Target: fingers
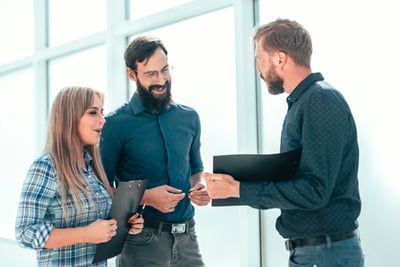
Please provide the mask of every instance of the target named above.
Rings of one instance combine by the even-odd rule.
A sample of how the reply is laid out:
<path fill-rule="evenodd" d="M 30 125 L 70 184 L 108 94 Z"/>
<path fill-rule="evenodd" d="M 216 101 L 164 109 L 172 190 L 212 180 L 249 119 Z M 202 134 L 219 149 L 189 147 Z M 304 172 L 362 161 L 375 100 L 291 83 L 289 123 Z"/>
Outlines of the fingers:
<path fill-rule="evenodd" d="M 210 201 L 211 200 L 206 190 L 200 190 L 202 191 L 191 192 L 193 193 L 189 194 L 189 197 L 193 203 L 199 206 L 203 206 L 208 205 L 208 204 Z"/>
<path fill-rule="evenodd" d="M 169 193 L 165 199 L 164 200 L 163 207 L 161 211 L 168 213 L 172 212 L 176 209 L 175 208 L 179 203 L 185 196 L 187 194 L 183 193 L 170 193 L 169 191 Z"/>
<path fill-rule="evenodd" d="M 193 187 L 189 189 L 189 193 L 194 192 L 192 191 L 197 191 L 203 189 L 207 188 L 206 187 L 204 184 L 200 183 L 196 183 Z"/>
<path fill-rule="evenodd" d="M 128 220 L 129 225 L 130 224 L 139 223 L 143 223 L 144 221 L 144 220 L 139 213 L 135 213 L 135 214 L 131 216 Z"/>
<path fill-rule="evenodd" d="M 92 243 L 101 243 L 110 241 L 117 233 L 118 227 L 116 219 L 104 220 L 99 219 L 87 226 L 89 238 L 89 242 Z"/>
<path fill-rule="evenodd" d="M 128 222 L 131 226 L 131 227 L 128 233 L 131 234 L 137 234 L 141 232 L 144 226 L 144 221 L 143 217 L 139 216 L 141 215 L 137 213 L 135 214 L 129 218 Z"/>
<path fill-rule="evenodd" d="M 166 189 L 167 192 L 175 194 L 179 194 L 182 193 L 182 190 L 178 189 L 168 185 L 165 185 Z"/>
<path fill-rule="evenodd" d="M 110 232 L 110 239 L 117 234 L 118 227 L 117 225 L 117 221 L 114 219 L 110 219 L 112 220 L 108 220 L 109 226 L 108 228 Z"/>
<path fill-rule="evenodd" d="M 138 234 L 142 232 L 142 229 L 132 228 L 131 227 L 128 233 L 129 234 L 133 235 Z"/>
<path fill-rule="evenodd" d="M 170 193 L 169 198 L 170 196 L 171 201 L 175 201 L 177 202 L 181 200 L 185 197 L 185 193 Z"/>

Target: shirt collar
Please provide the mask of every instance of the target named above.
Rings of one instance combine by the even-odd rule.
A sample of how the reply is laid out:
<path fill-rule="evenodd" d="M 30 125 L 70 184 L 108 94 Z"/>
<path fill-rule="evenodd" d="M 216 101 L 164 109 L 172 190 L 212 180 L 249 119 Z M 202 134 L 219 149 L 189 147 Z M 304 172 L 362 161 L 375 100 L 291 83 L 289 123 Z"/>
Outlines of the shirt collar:
<path fill-rule="evenodd" d="M 136 91 L 131 98 L 131 99 L 129 103 L 130 107 L 132 111 L 135 115 L 142 112 L 146 110 L 146 109 L 138 93 Z"/>
<path fill-rule="evenodd" d="M 91 166 L 93 159 L 91 155 L 86 148 L 85 150 L 84 148 L 84 156 L 85 162 L 87 166 Z"/>
<path fill-rule="evenodd" d="M 287 98 L 288 108 L 290 108 L 292 104 L 296 102 L 303 93 L 315 82 L 324 80 L 324 78 L 321 73 L 317 72 L 318 73 L 312 73 L 306 77 L 303 81 L 300 82 L 297 86 Z"/>

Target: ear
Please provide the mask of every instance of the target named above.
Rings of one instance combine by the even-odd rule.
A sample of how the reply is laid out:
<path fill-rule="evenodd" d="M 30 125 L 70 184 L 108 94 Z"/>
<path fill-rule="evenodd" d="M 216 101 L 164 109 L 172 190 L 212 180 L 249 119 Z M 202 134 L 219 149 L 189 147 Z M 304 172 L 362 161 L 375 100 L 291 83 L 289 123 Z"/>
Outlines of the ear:
<path fill-rule="evenodd" d="M 286 63 L 288 58 L 287 53 L 283 52 L 284 51 L 279 51 L 277 54 L 277 61 L 278 65 L 284 64 Z"/>
<path fill-rule="evenodd" d="M 136 79 L 136 75 L 135 70 L 134 72 L 131 68 L 127 67 L 126 70 L 128 76 L 130 80 L 135 81 L 136 81 L 137 77 Z"/>

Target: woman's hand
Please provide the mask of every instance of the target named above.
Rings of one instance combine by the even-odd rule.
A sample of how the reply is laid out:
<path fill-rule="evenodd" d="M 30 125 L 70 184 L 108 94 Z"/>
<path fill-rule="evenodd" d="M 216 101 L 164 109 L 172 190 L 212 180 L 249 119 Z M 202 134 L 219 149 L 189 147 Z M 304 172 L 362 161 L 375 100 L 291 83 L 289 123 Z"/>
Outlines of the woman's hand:
<path fill-rule="evenodd" d="M 116 235 L 117 231 L 117 222 L 115 219 L 105 220 L 101 220 L 99 219 L 84 228 L 86 228 L 86 234 L 87 242 L 96 244 L 110 241 L 112 237 Z"/>
<path fill-rule="evenodd" d="M 129 231 L 129 234 L 137 234 L 141 232 L 144 226 L 144 220 L 142 216 L 138 213 L 136 213 L 129 218 L 128 223 L 129 223 L 131 227 Z"/>

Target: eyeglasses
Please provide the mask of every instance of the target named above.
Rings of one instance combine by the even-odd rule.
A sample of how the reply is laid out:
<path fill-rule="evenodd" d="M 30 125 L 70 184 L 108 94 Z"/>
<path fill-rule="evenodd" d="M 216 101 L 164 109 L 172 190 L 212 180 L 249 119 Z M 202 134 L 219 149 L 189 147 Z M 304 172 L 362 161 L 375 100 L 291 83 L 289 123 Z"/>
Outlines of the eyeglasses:
<path fill-rule="evenodd" d="M 162 71 L 147 71 L 143 73 L 144 78 L 150 82 L 152 82 L 158 80 L 160 76 L 164 78 L 168 78 L 169 77 L 172 70 L 172 67 L 168 66 L 165 66 L 165 67 L 160 70 Z M 134 72 L 137 74 L 139 73 L 135 70 Z"/>

